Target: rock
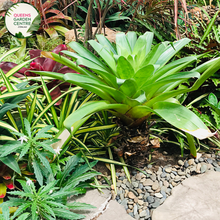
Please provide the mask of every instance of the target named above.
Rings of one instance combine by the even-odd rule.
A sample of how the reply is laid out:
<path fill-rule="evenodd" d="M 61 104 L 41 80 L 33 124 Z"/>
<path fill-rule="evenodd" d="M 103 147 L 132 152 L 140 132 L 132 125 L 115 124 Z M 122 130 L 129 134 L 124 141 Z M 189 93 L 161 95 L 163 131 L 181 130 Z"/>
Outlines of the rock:
<path fill-rule="evenodd" d="M 218 163 L 217 162 L 213 162 L 212 165 L 215 167 L 219 167 Z"/>
<path fill-rule="evenodd" d="M 138 182 L 132 182 L 132 184 L 134 188 L 138 188 L 138 184 L 139 186 Z"/>
<path fill-rule="evenodd" d="M 159 184 L 156 180 L 155 182 L 153 182 L 152 188 L 153 190 L 157 190 L 159 186 Z"/>
<path fill-rule="evenodd" d="M 125 190 L 124 198 L 125 196 L 125 199 L 128 195 L 129 191 L 127 190 Z"/>
<path fill-rule="evenodd" d="M 150 179 L 146 179 L 143 183 L 144 186 L 149 186 L 153 185 L 153 181 Z"/>
<path fill-rule="evenodd" d="M 154 197 L 152 196 L 148 196 L 147 198 L 147 202 L 150 203 L 150 204 L 154 202 Z"/>
<path fill-rule="evenodd" d="M 186 175 L 186 173 L 180 170 L 176 173 L 178 173 L 178 175 L 182 176 Z"/>
<path fill-rule="evenodd" d="M 131 210 L 133 210 L 133 205 L 128 205 L 128 208 Z"/>
<path fill-rule="evenodd" d="M 167 187 L 166 186 L 162 186 L 160 190 L 165 192 L 167 189 Z"/>
<path fill-rule="evenodd" d="M 153 208 L 158 208 L 156 207 L 160 206 L 160 200 L 158 199 L 159 200 L 155 200 L 155 202 L 151 204 Z"/>
<path fill-rule="evenodd" d="M 152 180 L 152 181 L 156 181 L 156 177 L 157 178 L 156 174 L 153 173 L 150 177 Z"/>
<path fill-rule="evenodd" d="M 143 189 L 143 184 L 141 183 L 139 183 L 139 189 L 143 190 L 141 189 Z"/>
<path fill-rule="evenodd" d="M 140 217 L 144 217 L 148 215 L 147 214 L 146 210 L 143 210 L 139 215 Z"/>
<path fill-rule="evenodd" d="M 121 184 L 121 186 L 124 190 L 125 189 L 127 188 L 125 184 Z"/>
<path fill-rule="evenodd" d="M 168 188 L 169 187 L 169 183 L 166 181 L 163 182 L 164 186 Z"/>
<path fill-rule="evenodd" d="M 163 198 L 163 195 L 160 193 L 155 193 L 155 196 L 158 198 Z"/>
<path fill-rule="evenodd" d="M 220 172 L 220 168 L 219 167 L 215 167 L 214 169 L 215 171 Z"/>
<path fill-rule="evenodd" d="M 128 199 L 126 197 L 123 201 L 122 199 L 121 206 L 122 204 L 125 208 L 126 210 L 128 208 L 127 203 L 128 203 Z"/>
<path fill-rule="evenodd" d="M 139 187 L 137 190 L 138 194 L 141 194 L 142 192 L 142 191 Z"/>
<path fill-rule="evenodd" d="M 132 199 L 136 198 L 136 197 L 133 192 L 129 192 L 128 195 L 129 198 Z"/>
<path fill-rule="evenodd" d="M 161 178 L 165 178 L 167 175 L 164 171 L 160 176 Z"/>
<path fill-rule="evenodd" d="M 188 161 L 185 161 L 184 164 L 185 169 L 186 168 L 189 167 Z"/>
<path fill-rule="evenodd" d="M 189 166 L 194 165 L 194 159 L 189 159 L 188 162 Z"/>
<path fill-rule="evenodd" d="M 206 159 L 209 164 L 212 164 L 213 162 L 213 160 L 209 158 Z"/>
<path fill-rule="evenodd" d="M 165 172 L 170 173 L 171 173 L 172 169 L 172 167 L 167 167 L 166 169 L 165 167 Z"/>
<path fill-rule="evenodd" d="M 196 172 L 199 173 L 200 173 L 201 165 L 199 162 L 196 167 Z"/>
<path fill-rule="evenodd" d="M 199 162 L 203 162 L 204 160 L 201 156 L 199 159 Z"/>
<path fill-rule="evenodd" d="M 170 175 L 170 176 L 172 179 L 176 177 L 175 176 L 172 172 Z"/>
<path fill-rule="evenodd" d="M 183 181 L 181 185 L 179 185 L 172 190 L 172 196 L 166 199 L 166 200 L 163 204 L 153 211 L 152 220 L 185 220 L 191 219 L 194 220 L 218 220 L 219 218 L 220 208 L 219 204 L 220 196 L 220 183 L 219 181 L 220 177 L 220 173 L 209 171 L 204 174 L 195 176 L 192 177 Z"/>
<path fill-rule="evenodd" d="M 138 208 L 136 204 L 134 204 L 133 208 L 133 212 L 135 216 L 137 213 Z"/>
<path fill-rule="evenodd" d="M 202 173 L 206 172 L 207 168 L 207 165 L 203 164 L 201 166 L 201 173 Z"/>
<path fill-rule="evenodd" d="M 153 172 L 152 171 L 147 169 L 146 171 L 148 174 L 152 174 Z"/>
<path fill-rule="evenodd" d="M 172 183 L 171 183 L 174 188 L 177 184 L 177 183 L 173 181 Z"/>
<path fill-rule="evenodd" d="M 136 196 L 134 199 L 135 204 L 136 203 L 138 203 L 138 198 Z"/>
<path fill-rule="evenodd" d="M 138 200 L 138 204 L 141 205 L 143 205 L 144 201 L 142 200 Z"/>
<path fill-rule="evenodd" d="M 115 42 L 116 37 L 116 33 L 118 33 L 108 28 L 105 28 L 105 35 L 107 39 L 111 42 Z M 66 32 L 65 35 L 65 43 L 67 44 L 72 41 L 75 41 L 75 34 L 74 30 L 70 30 Z M 92 32 L 94 33 L 96 29 L 96 27 L 92 27 Z M 77 29 L 77 34 L 78 36 L 81 31 L 80 29 Z M 80 40 L 83 40 L 83 37 L 79 37 Z M 104 27 L 102 30 L 102 35 L 104 32 Z"/>
<path fill-rule="evenodd" d="M 178 160 L 178 165 L 183 166 L 184 164 L 185 163 L 181 160 Z"/>
<path fill-rule="evenodd" d="M 140 181 L 141 180 L 141 176 L 139 172 L 136 176 L 136 180 Z"/>

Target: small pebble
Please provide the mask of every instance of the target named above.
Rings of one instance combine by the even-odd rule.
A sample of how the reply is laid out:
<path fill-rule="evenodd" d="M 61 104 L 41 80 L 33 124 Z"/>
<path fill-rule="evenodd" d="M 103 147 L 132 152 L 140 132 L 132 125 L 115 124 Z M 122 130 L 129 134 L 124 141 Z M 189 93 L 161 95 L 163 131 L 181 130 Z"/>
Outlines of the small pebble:
<path fill-rule="evenodd" d="M 183 166 L 184 164 L 185 163 L 181 160 L 178 160 L 178 165 Z"/>
<path fill-rule="evenodd" d="M 187 161 L 184 162 L 184 166 L 186 169 L 189 165 Z"/>
<path fill-rule="evenodd" d="M 128 195 L 128 196 L 130 199 L 134 199 L 136 197 L 133 192 L 129 192 Z"/>

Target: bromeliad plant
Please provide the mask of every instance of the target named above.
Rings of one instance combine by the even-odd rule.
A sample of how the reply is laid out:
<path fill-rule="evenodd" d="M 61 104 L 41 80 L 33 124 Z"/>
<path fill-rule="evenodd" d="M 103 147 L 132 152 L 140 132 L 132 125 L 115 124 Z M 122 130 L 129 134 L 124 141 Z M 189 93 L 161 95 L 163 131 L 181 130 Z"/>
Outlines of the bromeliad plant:
<path fill-rule="evenodd" d="M 191 41 L 188 39 L 182 39 L 173 43 L 166 42 L 156 45 L 152 49 L 153 33 L 147 32 L 142 36 L 137 39 L 136 32 L 128 32 L 127 37 L 123 32 L 116 35 L 116 48 L 102 35 L 96 36 L 99 43 L 93 40 L 88 42 L 102 59 L 102 61 L 92 53 L 77 42 L 72 42 L 68 45 L 77 52 L 63 51 L 63 53 L 71 57 L 74 62 L 62 56 L 52 53 L 45 52 L 43 55 L 72 68 L 81 74 L 78 75 L 70 73 L 63 74 L 47 72 L 34 72 L 39 74 L 48 76 L 78 85 L 95 93 L 103 99 L 103 101 L 95 101 L 87 103 L 67 118 L 64 122 L 64 126 L 70 130 L 74 130 L 73 124 L 79 120 L 95 112 L 105 109 L 109 109 L 112 113 L 116 115 L 128 126 L 138 126 L 145 120 L 150 118 L 154 114 L 158 115 L 174 126 L 200 139 L 203 139 L 213 135 L 210 131 L 197 116 L 179 103 L 175 96 L 196 90 L 201 86 L 203 82 L 220 68 L 219 57 L 203 64 L 189 71 L 182 71 L 187 67 L 194 62 L 196 62 L 198 56 L 191 56 L 182 58 L 168 63 L 174 56 L 181 49 Z M 178 87 L 181 83 L 185 82 L 190 78 L 198 78 L 190 88 L 184 88 Z M 81 63 L 91 70 L 80 67 Z"/>

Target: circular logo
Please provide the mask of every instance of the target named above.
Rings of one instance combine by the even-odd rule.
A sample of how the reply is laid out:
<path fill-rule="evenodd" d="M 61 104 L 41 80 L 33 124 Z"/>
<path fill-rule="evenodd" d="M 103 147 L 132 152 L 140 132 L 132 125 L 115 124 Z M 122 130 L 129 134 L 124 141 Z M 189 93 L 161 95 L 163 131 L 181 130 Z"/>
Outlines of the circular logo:
<path fill-rule="evenodd" d="M 13 4 L 7 11 L 5 15 L 5 24 L 8 31 L 14 36 L 20 38 L 25 38 L 31 36 L 33 31 L 37 31 L 39 28 L 41 19 L 38 10 L 32 5 L 28 3 L 16 3 L 18 4 Z"/>

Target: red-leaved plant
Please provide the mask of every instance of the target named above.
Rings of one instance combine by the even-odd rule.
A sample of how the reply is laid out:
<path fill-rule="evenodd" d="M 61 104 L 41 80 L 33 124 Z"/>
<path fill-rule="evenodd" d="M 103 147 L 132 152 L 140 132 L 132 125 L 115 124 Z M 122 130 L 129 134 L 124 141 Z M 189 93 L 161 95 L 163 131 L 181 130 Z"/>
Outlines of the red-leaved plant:
<path fill-rule="evenodd" d="M 70 73 L 78 73 L 72 69 L 57 62 L 49 58 L 41 57 L 40 56 L 42 51 L 37 49 L 34 50 L 30 50 L 29 52 L 31 60 L 32 59 L 36 57 L 30 64 L 30 68 L 22 68 L 15 73 L 14 76 L 20 78 L 27 76 L 33 77 L 38 76 L 34 73 L 29 71 L 33 70 L 40 71 L 45 71 L 63 73 L 61 74 Z M 69 83 L 64 83 L 60 84 L 59 80 L 53 80 L 47 84 L 48 90 L 50 90 L 54 88 L 50 93 L 52 100 L 53 100 L 60 96 L 61 94 L 61 90 L 63 90 L 67 89 L 70 85 Z M 17 64 L 10 62 L 0 62 L 0 67 L 5 74 L 11 69 L 16 66 L 17 66 Z M 62 55 L 61 51 L 66 50 L 67 50 L 67 46 L 63 44 L 61 44 L 56 47 L 52 52 L 57 54 L 61 54 Z M 57 105 L 61 104 L 62 100 L 61 98 L 61 100 L 55 104 Z M 0 90 L 2 91 L 7 88 L 5 87 L 1 87 Z M 57 86 L 59 84 L 61 85 Z"/>

